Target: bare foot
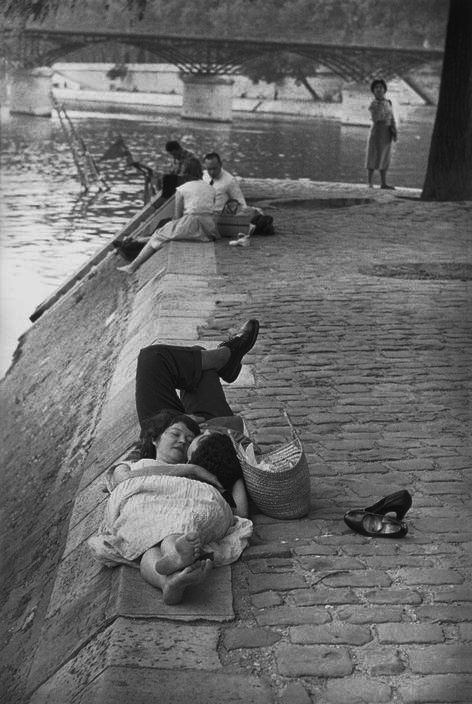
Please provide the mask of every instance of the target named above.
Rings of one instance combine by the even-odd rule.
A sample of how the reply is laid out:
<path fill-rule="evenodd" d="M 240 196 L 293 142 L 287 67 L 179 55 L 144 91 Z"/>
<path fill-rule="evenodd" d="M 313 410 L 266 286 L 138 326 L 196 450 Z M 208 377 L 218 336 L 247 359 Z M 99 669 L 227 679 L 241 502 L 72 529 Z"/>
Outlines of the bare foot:
<path fill-rule="evenodd" d="M 125 273 L 130 274 L 134 273 L 134 269 L 130 266 L 132 265 L 125 265 L 121 267 L 117 267 L 117 271 L 120 271 Z"/>
<path fill-rule="evenodd" d="M 176 536 L 170 536 L 161 542 L 161 550 L 163 554 L 162 558 L 156 561 L 155 566 L 156 571 L 163 575 L 169 575 L 183 569 L 195 561 L 198 557 L 200 552 L 201 542 L 198 533 L 191 532 L 185 535 Z"/>
<path fill-rule="evenodd" d="M 184 591 L 186 587 L 194 584 L 198 584 L 204 581 L 211 570 L 213 565 L 211 560 L 205 560 L 196 562 L 182 570 L 168 577 L 165 585 L 163 589 L 163 597 L 164 603 L 171 605 L 180 603 L 182 599 Z"/>

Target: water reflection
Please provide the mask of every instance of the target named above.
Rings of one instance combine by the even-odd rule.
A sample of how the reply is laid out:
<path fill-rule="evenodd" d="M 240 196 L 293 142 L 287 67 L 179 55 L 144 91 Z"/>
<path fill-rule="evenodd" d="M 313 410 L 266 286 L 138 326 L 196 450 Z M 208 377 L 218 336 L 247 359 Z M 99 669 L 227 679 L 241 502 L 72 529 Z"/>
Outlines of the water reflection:
<path fill-rule="evenodd" d="M 0 329 L 2 340 L 0 360 L 0 374 L 4 373 L 16 344 L 16 339 L 29 325 L 28 317 L 40 302 L 46 298 L 105 242 L 118 233 L 122 226 L 142 205 L 143 179 L 133 168 L 127 168 L 124 159 L 102 162 L 99 167 L 110 187 L 108 191 L 83 195 L 71 153 L 58 120 L 15 115 L 2 119 L 1 142 L 1 192 L 3 208 L 0 215 L 1 239 Z M 135 119 L 107 115 L 101 116 L 69 113 L 76 127 L 96 161 L 120 133 L 137 161 L 161 170 L 168 164 L 163 145 L 169 139 L 176 139 L 200 155 L 215 150 L 220 153 L 228 169 L 240 176 L 265 178 L 309 178 L 322 181 L 364 182 L 364 157 L 367 129 L 359 127 L 341 127 L 336 121 L 316 120 L 240 120 L 227 124 L 182 121 L 176 116 L 152 116 Z M 427 156 L 434 112 L 425 108 L 423 124 L 402 124 L 391 175 L 392 182 L 412 187 L 421 187 Z"/>

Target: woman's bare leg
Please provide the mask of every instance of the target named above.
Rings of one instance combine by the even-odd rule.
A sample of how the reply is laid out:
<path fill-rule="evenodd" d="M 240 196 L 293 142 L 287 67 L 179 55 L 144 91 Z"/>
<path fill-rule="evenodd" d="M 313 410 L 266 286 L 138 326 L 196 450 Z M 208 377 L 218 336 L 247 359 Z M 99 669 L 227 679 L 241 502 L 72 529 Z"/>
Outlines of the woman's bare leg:
<path fill-rule="evenodd" d="M 129 264 L 121 267 L 117 267 L 117 270 L 125 273 L 132 274 L 146 261 L 157 251 L 150 243 L 147 243 L 141 251 L 133 261 Z"/>
<path fill-rule="evenodd" d="M 373 169 L 369 169 L 367 170 L 368 176 L 368 186 L 371 188 L 373 188 L 373 179 L 374 171 Z"/>
<path fill-rule="evenodd" d="M 157 560 L 161 558 L 162 554 L 159 546 L 155 546 L 148 549 L 143 555 L 140 562 L 140 571 L 142 576 L 147 582 L 163 591 L 167 583 L 167 576 L 161 574 L 156 571 L 155 566 Z"/>
<path fill-rule="evenodd" d="M 380 170 L 381 184 L 381 188 L 394 190 L 394 187 L 387 184 L 386 177 L 387 179 L 387 169 L 383 169 L 385 170 Z"/>
<path fill-rule="evenodd" d="M 201 545 L 200 536 L 195 532 L 190 532 L 186 534 L 172 534 L 163 539 L 160 544 L 161 557 L 156 560 L 155 567 L 156 571 L 164 575 L 169 575 L 183 569 L 193 563 L 199 557 Z"/>

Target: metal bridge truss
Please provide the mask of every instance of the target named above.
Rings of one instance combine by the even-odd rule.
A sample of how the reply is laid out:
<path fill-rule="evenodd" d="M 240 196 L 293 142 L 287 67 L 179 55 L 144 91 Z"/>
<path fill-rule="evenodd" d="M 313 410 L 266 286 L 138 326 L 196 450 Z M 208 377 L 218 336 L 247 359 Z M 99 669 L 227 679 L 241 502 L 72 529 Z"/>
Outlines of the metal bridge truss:
<path fill-rule="evenodd" d="M 4 47 L 10 45 L 9 59 L 15 59 L 25 67 L 49 65 L 73 53 L 75 61 L 83 58 L 76 56 L 77 52 L 92 45 L 112 42 L 128 45 L 145 50 L 161 61 L 173 64 L 186 74 L 227 75 L 243 73 L 243 66 L 250 61 L 268 54 L 292 53 L 323 65 L 347 81 L 365 82 L 380 74 L 386 79 L 403 74 L 418 66 L 443 59 L 443 51 L 432 50 L 373 47 L 354 45 L 316 44 L 302 42 L 255 39 L 199 37 L 193 36 L 120 33 L 108 30 L 102 31 L 52 30 L 41 28 L 26 28 L 19 32 L 3 30 Z M 87 52 L 82 52 L 84 60 Z"/>

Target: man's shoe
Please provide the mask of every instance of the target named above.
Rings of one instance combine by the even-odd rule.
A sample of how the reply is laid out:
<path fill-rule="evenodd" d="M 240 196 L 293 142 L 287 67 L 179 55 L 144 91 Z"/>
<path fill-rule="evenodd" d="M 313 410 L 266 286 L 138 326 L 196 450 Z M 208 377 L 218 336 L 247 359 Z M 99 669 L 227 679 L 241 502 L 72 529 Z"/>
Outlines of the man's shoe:
<path fill-rule="evenodd" d="M 230 358 L 223 368 L 218 371 L 220 377 L 228 383 L 234 382 L 238 376 L 241 370 L 241 361 L 244 355 L 252 349 L 257 339 L 259 328 L 259 322 L 255 319 L 251 319 L 245 323 L 239 331 L 232 338 L 222 343 L 217 347 L 228 347 L 230 351 Z"/>

